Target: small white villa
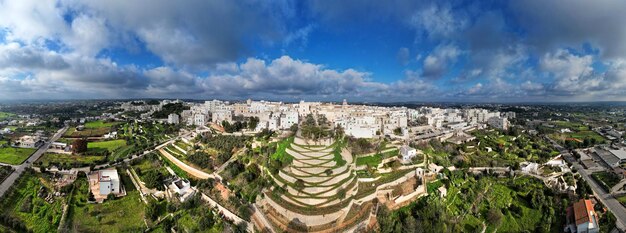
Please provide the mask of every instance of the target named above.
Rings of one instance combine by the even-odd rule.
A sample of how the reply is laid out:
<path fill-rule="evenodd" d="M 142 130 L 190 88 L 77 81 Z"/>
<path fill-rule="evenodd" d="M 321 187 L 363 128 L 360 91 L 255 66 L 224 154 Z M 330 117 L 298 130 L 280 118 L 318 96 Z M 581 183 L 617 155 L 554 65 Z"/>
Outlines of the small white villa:
<path fill-rule="evenodd" d="M 413 158 L 417 155 L 417 150 L 414 148 L 412 148 L 407 145 L 403 145 L 400 149 L 400 155 L 402 158 L 402 162 L 405 163 L 410 163 Z"/>
<path fill-rule="evenodd" d="M 191 188 L 190 182 L 189 181 L 185 179 L 178 178 L 172 182 L 168 187 L 172 194 L 178 194 L 178 196 L 181 202 L 183 202 L 193 195 L 195 192 L 195 190 Z"/>
<path fill-rule="evenodd" d="M 92 172 L 89 176 L 90 189 L 94 196 L 97 202 L 101 202 L 106 199 L 108 194 L 113 194 L 116 196 L 125 196 L 126 194 L 122 187 L 119 176 L 116 169 L 111 168 Z"/>

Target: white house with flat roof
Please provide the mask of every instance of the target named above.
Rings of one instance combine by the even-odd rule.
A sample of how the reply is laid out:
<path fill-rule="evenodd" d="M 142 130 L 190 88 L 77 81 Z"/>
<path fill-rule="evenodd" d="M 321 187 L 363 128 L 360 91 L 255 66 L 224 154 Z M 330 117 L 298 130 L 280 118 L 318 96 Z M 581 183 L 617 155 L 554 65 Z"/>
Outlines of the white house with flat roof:
<path fill-rule="evenodd" d="M 410 163 L 413 157 L 414 158 L 417 154 L 417 150 L 414 148 L 412 148 L 407 145 L 403 145 L 400 149 L 400 154 L 402 157 L 402 162 L 405 163 Z"/>
<path fill-rule="evenodd" d="M 287 129 L 291 127 L 293 125 L 298 123 L 299 119 L 298 113 L 296 112 L 285 112 L 280 115 L 280 128 L 283 129 Z"/>
<path fill-rule="evenodd" d="M 97 202 L 101 202 L 106 199 L 109 194 L 113 194 L 116 196 L 122 196 L 126 195 L 125 191 L 121 185 L 120 178 L 115 168 L 106 169 L 92 172 L 89 175 L 89 179 L 90 189 L 94 196 Z"/>
<path fill-rule="evenodd" d="M 191 186 L 191 185 L 189 181 L 185 179 L 178 178 L 172 182 L 168 187 L 170 189 L 172 193 L 174 193 L 178 194 L 179 199 L 182 203 L 190 197 L 192 197 L 195 192 L 195 191 Z"/>
<path fill-rule="evenodd" d="M 100 194 L 105 195 L 107 195 L 111 193 L 118 194 L 120 193 L 120 179 L 118 175 L 117 170 L 113 169 L 108 169 L 106 170 L 102 170 L 98 172 Z"/>

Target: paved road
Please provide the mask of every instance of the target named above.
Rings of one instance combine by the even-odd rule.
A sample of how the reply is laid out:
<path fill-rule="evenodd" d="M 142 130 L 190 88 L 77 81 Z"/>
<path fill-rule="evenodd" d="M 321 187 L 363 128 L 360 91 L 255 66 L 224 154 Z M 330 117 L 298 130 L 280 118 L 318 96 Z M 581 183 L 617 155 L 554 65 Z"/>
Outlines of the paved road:
<path fill-rule="evenodd" d="M 26 168 L 31 167 L 33 162 L 37 161 L 45 152 L 49 147 L 51 143 L 59 139 L 66 131 L 69 127 L 64 127 L 57 132 L 50 140 L 46 142 L 22 164 L 18 166 L 12 166 L 16 169 L 10 176 L 6 178 L 2 184 L 0 184 L 0 197 L 4 195 L 5 193 L 14 183 L 24 171 Z"/>
<path fill-rule="evenodd" d="M 567 162 L 571 162 L 573 167 L 575 168 L 584 180 L 588 183 L 591 188 L 593 192 L 595 197 L 607 207 L 613 214 L 617 218 L 616 226 L 622 230 L 626 230 L 626 208 L 609 193 L 608 193 L 600 186 L 599 186 L 591 176 L 591 173 L 578 163 L 572 154 L 567 150 L 554 141 L 548 138 L 552 143 L 563 155 Z"/>

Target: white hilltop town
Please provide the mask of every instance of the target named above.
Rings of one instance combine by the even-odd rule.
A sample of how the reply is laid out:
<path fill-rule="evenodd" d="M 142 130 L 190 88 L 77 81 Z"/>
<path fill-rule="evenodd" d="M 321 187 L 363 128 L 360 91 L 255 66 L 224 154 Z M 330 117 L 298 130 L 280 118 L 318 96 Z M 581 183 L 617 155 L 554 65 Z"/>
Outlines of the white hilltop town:
<path fill-rule="evenodd" d="M 333 125 L 342 127 L 347 135 L 358 138 L 373 138 L 387 136 L 395 139 L 410 140 L 429 140 L 434 138 L 442 140 L 461 141 L 471 139 L 463 132 L 475 129 L 480 129 L 490 126 L 494 128 L 505 130 L 509 127 L 509 118 L 515 118 L 515 112 L 500 112 L 474 108 L 464 109 L 448 109 L 425 107 L 414 109 L 403 107 L 388 107 L 361 105 L 350 105 L 344 100 L 342 104 L 318 102 L 308 102 L 290 103 L 248 100 L 242 103 L 231 103 L 227 101 L 214 100 L 201 103 L 184 102 L 180 100 L 165 100 L 151 106 L 141 101 L 134 101 L 123 103 L 120 107 L 126 111 L 134 111 L 143 112 L 140 119 L 151 120 L 154 112 L 161 110 L 164 105 L 179 103 L 184 105 L 187 109 L 178 114 L 172 113 L 161 119 L 154 119 L 174 124 L 180 123 L 188 125 L 203 126 L 214 124 L 220 125 L 225 121 L 231 123 L 235 121 L 237 117 L 256 117 L 259 121 L 255 129 L 249 132 L 259 132 L 264 129 L 273 130 L 287 130 L 308 114 L 323 115 Z M 424 122 L 425 124 L 416 125 L 411 122 Z"/>

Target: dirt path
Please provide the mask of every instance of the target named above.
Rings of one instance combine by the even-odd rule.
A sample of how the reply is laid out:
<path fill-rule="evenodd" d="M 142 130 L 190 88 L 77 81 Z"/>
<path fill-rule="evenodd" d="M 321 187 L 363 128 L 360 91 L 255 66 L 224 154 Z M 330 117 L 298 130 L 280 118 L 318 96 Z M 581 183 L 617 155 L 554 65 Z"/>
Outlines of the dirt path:
<path fill-rule="evenodd" d="M 207 173 L 192 167 L 186 164 L 179 160 L 163 149 L 162 148 L 158 151 L 163 155 L 167 158 L 167 159 L 175 164 L 186 172 L 195 177 L 202 179 L 215 178 L 214 174 L 209 174 Z"/>

